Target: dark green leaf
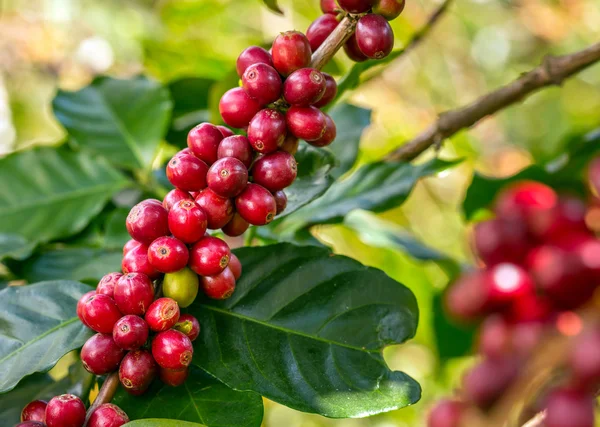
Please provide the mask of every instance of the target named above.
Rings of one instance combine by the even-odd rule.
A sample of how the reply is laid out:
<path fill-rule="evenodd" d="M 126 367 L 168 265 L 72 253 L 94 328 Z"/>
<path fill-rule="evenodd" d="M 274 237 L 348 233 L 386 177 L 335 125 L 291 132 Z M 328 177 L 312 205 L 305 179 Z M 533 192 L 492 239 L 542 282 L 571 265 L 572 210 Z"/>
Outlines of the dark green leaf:
<path fill-rule="evenodd" d="M 202 332 L 195 345 L 194 363 L 234 389 L 254 391 L 268 398 L 298 410 L 316 413 L 330 417 L 362 417 L 403 407 L 417 401 L 420 396 L 420 385 L 404 373 L 390 371 L 381 354 L 384 346 L 401 343 L 414 336 L 418 318 L 417 302 L 411 291 L 376 269 L 366 267 L 348 257 L 336 256 L 321 248 L 280 244 L 271 246 L 238 249 L 236 253 L 244 266 L 244 273 L 232 298 L 223 302 L 197 301 L 190 310 L 202 323 Z"/>
<path fill-rule="evenodd" d="M 122 248 L 125 243 L 131 238 L 126 229 L 126 219 L 130 209 L 119 208 L 112 212 L 110 214 L 106 222 L 104 245 L 107 248 Z"/>
<path fill-rule="evenodd" d="M 79 320 L 76 314 L 76 305 L 79 298 L 91 288 L 81 283 L 70 281 L 51 281 L 28 286 L 9 287 L 0 292 L 0 393 L 10 390 L 25 376 L 38 372 L 44 372 L 51 368 L 65 354 L 81 346 L 93 334 Z"/>
<path fill-rule="evenodd" d="M 17 234 L 5 233 L 0 233 L 0 260 L 6 257 L 17 259 L 23 259 L 29 256 L 35 245 L 29 242 L 23 237 Z"/>
<path fill-rule="evenodd" d="M 202 427 L 201 424 L 179 421 L 179 420 L 153 419 L 145 419 L 141 420 L 133 421 L 124 425 L 124 427 Z"/>
<path fill-rule="evenodd" d="M 473 348 L 473 344 L 477 326 L 471 325 L 460 324 L 451 319 L 445 311 L 443 304 L 443 296 L 440 294 L 436 294 L 433 300 L 433 324 L 439 356 L 442 362 L 452 358 L 466 356 Z"/>
<path fill-rule="evenodd" d="M 252 392 L 241 392 L 235 391 L 211 377 L 197 368 L 192 368 L 190 375 L 184 385 L 174 388 L 165 385 L 159 381 L 155 381 L 149 390 L 143 396 L 132 396 L 120 388 L 113 401 L 127 413 L 131 420 L 136 420 L 146 418 L 171 418 L 180 420 L 200 423 L 209 427 L 214 426 L 260 427 L 263 415 L 263 405 L 261 396 Z"/>
<path fill-rule="evenodd" d="M 278 14 L 283 15 L 283 11 L 281 9 L 278 5 L 278 1 L 276 0 L 263 0 L 263 1 L 268 8 Z"/>
<path fill-rule="evenodd" d="M 110 161 L 119 166 L 131 169 L 149 169 L 159 144 L 166 132 L 172 106 L 167 89 L 160 84 L 142 77 L 125 80 L 101 77 L 88 86 L 76 92 L 59 91 L 53 102 L 54 111 L 57 118 L 67 130 L 72 140 L 81 147 L 107 157 Z"/>

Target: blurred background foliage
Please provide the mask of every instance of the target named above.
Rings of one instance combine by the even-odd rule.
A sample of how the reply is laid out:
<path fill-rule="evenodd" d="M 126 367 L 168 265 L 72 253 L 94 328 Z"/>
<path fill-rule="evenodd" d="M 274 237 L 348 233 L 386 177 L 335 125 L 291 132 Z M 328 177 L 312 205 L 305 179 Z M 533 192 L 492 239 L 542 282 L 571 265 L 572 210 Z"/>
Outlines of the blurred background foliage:
<path fill-rule="evenodd" d="M 76 90 L 88 85 L 96 76 L 132 77 L 142 73 L 166 84 L 185 78 L 202 78 L 194 82 L 212 87 L 210 98 L 173 114 L 181 114 L 182 128 L 215 116 L 214 106 L 219 94 L 236 83 L 234 64 L 238 53 L 250 44 L 268 45 L 278 32 L 292 29 L 305 30 L 318 13 L 318 0 L 302 1 L 280 0 L 285 16 L 275 15 L 256 0 L 0 0 L 0 155 L 33 146 L 58 145 L 67 135 L 54 116 L 51 104 L 57 89 Z M 338 252 L 380 269 L 411 288 L 418 298 L 421 314 L 418 336 L 407 344 L 385 350 L 391 368 L 403 370 L 420 382 L 424 391 L 423 400 L 413 407 L 363 420 L 332 420 L 300 413 L 267 401 L 264 426 L 312 427 L 325 426 L 360 427 L 422 426 L 425 410 L 432 401 L 456 387 L 461 373 L 471 360 L 460 356 L 471 344 L 470 332 L 450 325 L 443 318 L 439 295 L 460 265 L 474 263 L 468 243 L 469 228 L 461 207 L 474 170 L 497 177 L 511 175 L 533 163 L 545 163 L 563 152 L 570 137 L 594 129 L 600 124 L 600 72 L 594 67 L 567 81 L 562 88 L 550 88 L 495 116 L 467 132 L 461 132 L 444 146 L 441 157 L 466 159 L 460 165 L 420 182 L 404 205 L 378 214 L 355 210 L 342 224 L 313 226 L 312 235 Z M 373 110 L 372 121 L 361 139 L 358 165 L 375 161 L 430 124 L 439 112 L 465 104 L 537 65 L 545 54 L 562 54 L 582 48 L 600 39 L 600 1 L 591 0 L 456 0 L 444 17 L 417 49 L 389 65 L 382 74 L 347 95 L 349 103 Z M 75 279 L 93 277 L 104 272 L 84 273 L 86 260 L 99 256 L 111 258 L 107 263 L 118 263 L 119 253 L 108 253 L 97 248 L 117 249 L 123 239 L 122 225 L 127 211 L 116 209 L 108 214 L 103 231 L 91 227 L 72 239 L 89 244 L 87 252 L 75 248 L 71 257 L 51 258 L 61 247 L 48 247 L 44 258 L 31 258 L 13 270 L 30 281 L 69 269 Z M 439 3 L 427 0 L 408 0 L 404 14 L 393 23 L 397 48 L 401 48 L 421 26 Z M 341 53 L 327 68 L 339 78 L 352 65 Z M 64 362 L 50 373 L 57 378 L 68 374 Z M 200 107 L 202 112 L 191 117 L 185 114 Z M 71 261 L 71 267 L 58 264 Z"/>

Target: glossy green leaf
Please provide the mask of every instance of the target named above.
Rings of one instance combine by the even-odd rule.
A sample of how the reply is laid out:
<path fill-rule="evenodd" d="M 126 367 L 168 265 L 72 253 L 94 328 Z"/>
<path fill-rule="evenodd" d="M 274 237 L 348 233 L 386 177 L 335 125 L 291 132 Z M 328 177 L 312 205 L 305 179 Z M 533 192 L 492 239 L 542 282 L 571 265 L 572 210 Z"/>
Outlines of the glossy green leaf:
<path fill-rule="evenodd" d="M 195 423 L 179 421 L 180 420 L 154 419 L 145 419 L 141 420 L 133 421 L 124 425 L 123 427 L 203 427 L 203 425 Z"/>
<path fill-rule="evenodd" d="M 105 224 L 104 243 L 104 248 L 117 249 L 121 249 L 124 245 L 131 237 L 127 231 L 126 226 L 126 219 L 130 209 L 118 208 L 109 214 Z"/>
<path fill-rule="evenodd" d="M 67 130 L 72 141 L 82 148 L 102 155 L 118 166 L 133 169 L 146 169 L 150 167 L 158 146 L 166 132 L 172 106 L 168 90 L 158 83 L 142 77 L 124 80 L 102 77 L 96 79 L 88 86 L 76 92 L 70 92 L 59 90 L 53 102 L 54 112 L 57 118 Z"/>
<path fill-rule="evenodd" d="M 260 427 L 263 415 L 263 404 L 261 396 L 252 392 L 243 392 L 235 391 L 211 377 L 194 366 L 184 385 L 175 388 L 167 386 L 159 381 L 155 381 L 149 390 L 141 396 L 132 396 L 120 388 L 113 401 L 127 413 L 131 420 L 135 420 L 147 418 L 170 418 L 183 421 L 196 422 L 209 427 L 214 426 Z"/>
<path fill-rule="evenodd" d="M 232 298 L 223 302 L 197 301 L 190 310 L 202 323 L 201 336 L 195 341 L 194 363 L 235 390 L 250 390 L 297 410 L 316 413 L 329 417 L 363 417 L 408 406 L 420 398 L 420 386 L 406 374 L 389 370 L 382 356 L 384 346 L 401 343 L 414 336 L 419 318 L 416 299 L 410 290 L 378 270 L 366 267 L 349 258 L 332 255 L 327 249 L 280 244 L 265 247 L 242 248 L 236 251 L 244 267 L 244 273 Z"/>
<path fill-rule="evenodd" d="M 0 260 L 7 257 L 18 259 L 23 259 L 29 256 L 35 245 L 29 242 L 23 237 L 17 234 L 7 233 L 0 233 Z"/>
<path fill-rule="evenodd" d="M 82 230 L 94 216 L 98 214 L 111 196 L 126 184 L 126 179 L 103 159 L 95 159 L 83 153 L 75 153 L 63 147 L 58 149 L 52 148 L 41 148 L 15 153 L 0 160 L 0 233 L 16 233 L 31 243 L 46 242 L 57 238 L 66 237 Z"/>
<path fill-rule="evenodd" d="M 38 372 L 44 372 L 51 368 L 65 354 L 81 346 L 93 333 L 79 321 L 76 312 L 76 305 L 79 298 L 91 288 L 81 283 L 72 281 L 50 281 L 29 286 L 9 287 L 0 292 L 0 393 L 10 390 L 25 376 Z"/>
<path fill-rule="evenodd" d="M 279 6 L 277 0 L 263 0 L 264 4 L 271 10 L 277 13 L 278 14 L 283 15 L 283 12 Z"/>
<path fill-rule="evenodd" d="M 335 106 L 329 113 L 336 123 L 337 133 L 336 141 L 327 148 L 333 152 L 339 164 L 332 170 L 332 176 L 337 179 L 353 167 L 357 159 L 361 137 L 364 131 L 371 123 L 371 110 L 365 109 L 344 103 Z"/>

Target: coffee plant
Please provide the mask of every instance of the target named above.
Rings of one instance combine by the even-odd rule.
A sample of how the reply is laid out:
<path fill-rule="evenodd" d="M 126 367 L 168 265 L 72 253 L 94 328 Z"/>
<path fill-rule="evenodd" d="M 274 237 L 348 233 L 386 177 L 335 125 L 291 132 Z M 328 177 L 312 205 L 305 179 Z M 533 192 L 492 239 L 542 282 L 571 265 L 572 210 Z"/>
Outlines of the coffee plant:
<path fill-rule="evenodd" d="M 442 114 L 434 125 L 378 162 L 358 164 L 358 144 L 371 112 L 345 102 L 343 95 L 358 86 L 367 71 L 380 69 L 418 44 L 449 7 L 446 1 L 404 49 L 394 50 L 394 33 L 389 23 L 403 13 L 404 0 L 320 0 L 321 14 L 305 31 L 281 32 L 268 47 L 251 46 L 239 53 L 232 82 L 176 81 L 166 86 L 141 76 L 125 80 L 101 76 L 79 92 L 57 91 L 52 112 L 69 134 L 62 145 L 15 152 L 0 160 L 0 255 L 7 274 L 0 296 L 0 387 L 3 425 L 63 427 L 174 426 L 260 426 L 263 419 L 263 397 L 300 411 L 332 418 L 361 418 L 413 405 L 421 399 L 421 385 L 404 372 L 389 369 L 382 350 L 415 337 L 420 313 L 414 292 L 381 271 L 333 253 L 310 232 L 315 225 L 345 223 L 372 244 L 404 250 L 417 260 L 434 260 L 447 274 L 450 284 L 435 302 L 440 358 L 464 357 L 473 347 L 481 358 L 467 370 L 457 394 L 434 405 L 426 418 L 428 427 L 499 426 L 594 427 L 595 397 L 600 387 L 600 325 L 597 290 L 600 280 L 600 227 L 596 219 L 600 189 L 599 133 L 573 136 L 563 157 L 500 180 L 475 174 L 463 204 L 466 218 L 476 223 L 471 241 L 480 268 L 471 269 L 386 226 L 373 214 L 402 205 L 418 181 L 456 166 L 461 158 L 411 161 L 429 148 L 439 148 L 446 138 L 543 87 L 556 84 L 600 60 L 600 45 L 565 56 L 547 58 L 541 66 L 465 107 Z M 356 63 L 342 79 L 322 70 L 340 49 Z M 56 382 L 47 372 L 64 358 L 76 359 L 65 378 Z M 212 121 L 179 123 L 196 109 L 211 113 Z M 266 6 L 281 14 L 277 1 L 265 1 Z M 443 334 L 457 338 L 444 344 Z"/>

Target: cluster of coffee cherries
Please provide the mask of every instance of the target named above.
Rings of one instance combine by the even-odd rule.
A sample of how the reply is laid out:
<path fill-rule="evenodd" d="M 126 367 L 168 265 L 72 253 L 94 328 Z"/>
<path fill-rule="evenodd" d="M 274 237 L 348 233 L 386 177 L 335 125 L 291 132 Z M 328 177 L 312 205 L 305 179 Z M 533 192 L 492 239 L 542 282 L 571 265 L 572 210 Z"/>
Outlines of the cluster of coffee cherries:
<path fill-rule="evenodd" d="M 464 416 L 470 407 L 485 411 L 494 405 L 521 374 L 544 337 L 555 334 L 574 337 L 567 364 L 546 390 L 537 390 L 541 393 L 522 415 L 525 420 L 539 411 L 546 410 L 545 427 L 594 427 L 595 394 L 600 386 L 600 325 L 587 325 L 582 319 L 580 310 L 593 303 L 600 280 L 600 241 L 586 224 L 587 204 L 575 196 L 558 194 L 551 188 L 538 182 L 522 181 L 507 187 L 497 198 L 494 208 L 495 218 L 478 224 L 474 231 L 474 247 L 484 268 L 465 274 L 452 285 L 446 296 L 446 305 L 451 315 L 463 321 L 480 322 L 478 350 L 482 360 L 464 376 L 458 399 L 440 401 L 429 415 L 428 427 L 456 427 L 467 425 Z"/>
<path fill-rule="evenodd" d="M 53 398 L 48 402 L 41 400 L 36 400 L 31 402 L 22 410 L 21 417 L 21 422 L 16 427 L 79 427 L 83 426 L 86 418 L 86 409 L 82 400 L 78 397 L 71 394 L 64 394 Z M 119 427 L 129 422 L 128 416 L 116 405 L 110 403 L 106 403 L 101 405 L 90 415 L 87 426 L 92 427 Z"/>

